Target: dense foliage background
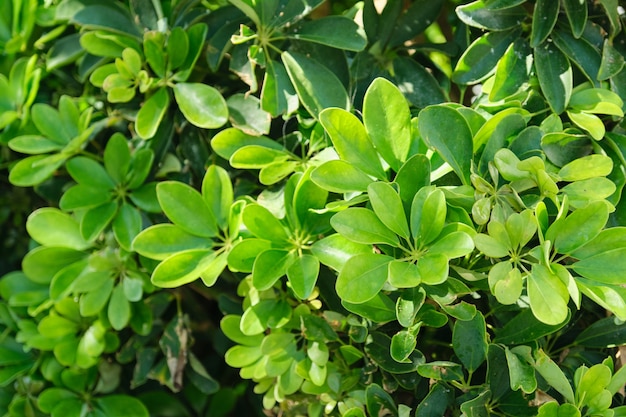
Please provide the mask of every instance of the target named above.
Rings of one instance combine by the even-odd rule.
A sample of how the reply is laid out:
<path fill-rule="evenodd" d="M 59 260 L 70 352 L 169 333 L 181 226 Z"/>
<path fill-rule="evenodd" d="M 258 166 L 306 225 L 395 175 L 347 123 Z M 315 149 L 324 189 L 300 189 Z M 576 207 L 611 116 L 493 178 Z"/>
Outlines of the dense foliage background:
<path fill-rule="evenodd" d="M 342 416 L 625 416 L 626 352 L 626 130 L 625 5 L 616 0 L 422 0 L 406 1 L 240 0 L 218 1 L 176 0 L 6 0 L 0 4 L 0 416 L 225 416 L 229 415 Z"/>

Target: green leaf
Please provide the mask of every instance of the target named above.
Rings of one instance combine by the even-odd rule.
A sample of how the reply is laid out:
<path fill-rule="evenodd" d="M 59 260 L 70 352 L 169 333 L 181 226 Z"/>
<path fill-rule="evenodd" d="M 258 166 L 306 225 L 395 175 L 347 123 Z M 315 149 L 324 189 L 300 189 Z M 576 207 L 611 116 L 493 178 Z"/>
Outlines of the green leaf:
<path fill-rule="evenodd" d="M 89 208 L 101 205 L 110 201 L 113 197 L 111 190 L 98 188 L 78 184 L 71 187 L 64 193 L 59 202 L 59 207 L 65 211 L 72 211 L 83 208 Z"/>
<path fill-rule="evenodd" d="M 439 254 L 444 255 L 447 259 L 452 259 L 464 256 L 470 253 L 474 248 L 474 243 L 470 235 L 462 231 L 457 231 L 446 235 L 434 243 L 429 249 L 429 254 Z"/>
<path fill-rule="evenodd" d="M 43 134 L 43 136 L 61 145 L 66 145 L 71 140 L 72 136 L 66 129 L 66 127 L 58 111 L 54 108 L 46 104 L 38 103 L 31 108 L 31 117 L 38 130 Z"/>
<path fill-rule="evenodd" d="M 559 10 L 559 1 L 543 0 L 537 0 L 533 11 L 533 15 L 531 32 L 530 43 L 531 47 L 536 48 L 545 41 L 552 31 L 557 21 Z"/>
<path fill-rule="evenodd" d="M 170 33 L 167 42 L 167 51 L 169 62 L 169 66 L 171 69 L 175 69 L 181 66 L 184 62 L 189 50 L 189 39 L 184 29 L 180 27 L 174 27 Z"/>
<path fill-rule="evenodd" d="M 358 243 L 369 244 L 388 244 L 394 246 L 399 246 L 399 241 L 397 235 L 381 222 L 374 212 L 365 208 L 349 208 L 334 215 L 331 219 L 331 226 L 339 233 L 350 240 Z"/>
<path fill-rule="evenodd" d="M 448 258 L 442 254 L 432 253 L 427 253 L 417 263 L 418 270 L 424 284 L 433 285 L 437 285 L 445 282 L 449 274 L 449 269 Z"/>
<path fill-rule="evenodd" d="M 454 397 L 453 390 L 451 390 L 447 384 L 438 382 L 431 386 L 427 395 L 418 406 L 416 409 L 416 416 L 425 417 L 438 417 L 444 415 L 449 406 L 454 402 Z"/>
<path fill-rule="evenodd" d="M 383 169 L 377 152 L 369 137 L 363 124 L 359 121 L 357 117 L 345 110 L 336 108 L 330 108 L 322 111 L 319 115 L 320 121 L 330 137 L 335 149 L 342 160 L 350 163 L 365 173 L 380 179 L 385 179 L 386 175 Z"/>
<path fill-rule="evenodd" d="M 107 279 L 97 288 L 82 295 L 79 301 L 80 315 L 85 317 L 96 316 L 102 311 L 110 297 L 114 287 L 114 279 Z"/>
<path fill-rule="evenodd" d="M 105 176 L 100 174 L 101 179 L 100 182 L 105 184 L 105 179 L 114 186 L 116 184 L 125 184 L 131 163 L 131 155 L 126 138 L 120 134 L 113 134 L 109 140 L 104 152 L 104 166 L 108 175 Z M 79 183 L 89 181 L 87 171 L 92 175 L 89 165 L 96 165 L 92 162 L 83 161 L 83 157 L 76 157 L 69 161 L 67 165 L 76 164 L 75 160 L 80 160 L 81 164 L 75 168 L 77 174 L 70 173 Z"/>
<path fill-rule="evenodd" d="M 78 222 L 73 218 L 67 214 L 55 208 L 41 208 L 31 213 L 26 222 L 26 228 L 31 237 L 40 244 L 47 246 L 55 246 L 79 250 L 85 250 L 92 245 L 84 239 L 80 233 Z"/>
<path fill-rule="evenodd" d="M 178 287 L 196 280 L 207 267 L 212 263 L 216 256 L 216 253 L 209 250 L 195 249 L 178 252 L 163 260 L 155 269 L 151 278 L 153 284 L 163 288 L 173 288 Z"/>
<path fill-rule="evenodd" d="M 391 415 L 397 415 L 397 407 L 390 394 L 378 385 L 374 383 L 367 386 L 365 394 L 366 398 L 366 407 L 369 415 L 373 416 L 386 415 L 387 413 L 391 413 Z"/>
<path fill-rule="evenodd" d="M 443 229 L 447 212 L 446 207 L 445 195 L 440 189 L 426 188 L 422 188 L 414 197 L 411 207 L 411 216 L 410 220 L 411 226 L 411 233 L 418 245 L 422 246 L 433 242 L 439 235 Z"/>
<path fill-rule="evenodd" d="M 389 297 L 379 292 L 376 296 L 363 303 L 353 303 L 342 301 L 342 305 L 349 311 L 355 314 L 380 323 L 386 323 L 395 320 L 394 302 Z"/>
<path fill-rule="evenodd" d="M 574 393 L 570 384 L 564 373 L 555 362 L 541 350 L 535 351 L 535 363 L 532 365 L 535 369 L 548 383 L 551 386 L 564 396 L 567 401 L 571 403 L 575 403 Z"/>
<path fill-rule="evenodd" d="M 289 237 L 285 229 L 279 220 L 266 208 L 257 204 L 249 204 L 244 208 L 243 215 L 243 221 L 250 232 L 259 238 L 279 243 L 288 241 Z"/>
<path fill-rule="evenodd" d="M 207 237 L 211 237 L 216 236 L 218 231 L 215 218 L 200 193 L 191 187 L 178 181 L 161 181 L 157 187 L 157 196 L 160 204 L 164 212 L 172 222 L 188 233 L 198 236 Z"/>
<path fill-rule="evenodd" d="M 110 223 L 116 215 L 118 210 L 117 202 L 111 201 L 101 205 L 90 209 L 85 212 L 80 223 L 80 232 L 82 237 L 86 240 L 90 241 L 96 239 Z"/>
<path fill-rule="evenodd" d="M 559 253 L 568 254 L 579 248 L 598 235 L 605 226 L 609 216 L 609 210 L 607 204 L 602 201 L 598 201 L 589 204 L 588 206 L 575 211 L 565 218 L 562 222 L 556 223 L 557 227 L 554 238 L 554 247 Z M 548 235 L 550 235 L 550 229 L 548 229 Z"/>
<path fill-rule="evenodd" d="M 44 246 L 40 246 L 28 252 L 22 260 L 22 269 L 25 275 L 32 281 L 39 284 L 48 285 L 53 278 L 55 274 L 65 267 L 79 261 L 85 257 L 87 253 L 77 250 L 68 248 L 52 246 L 53 247 Z"/>
<path fill-rule="evenodd" d="M 81 185 L 108 190 L 114 188 L 116 184 L 108 172 L 104 169 L 102 165 L 90 158 L 82 156 L 76 156 L 68 161 L 66 164 L 66 168 L 73 179 Z M 124 139 L 124 146 L 127 146 Z M 105 151 L 105 160 L 106 158 L 106 149 Z"/>
<path fill-rule="evenodd" d="M 398 186 L 398 191 L 401 198 L 407 208 L 410 208 L 410 206 L 416 193 L 423 187 L 430 185 L 430 161 L 425 155 L 417 154 L 411 157 L 402 165 L 395 178 L 394 181 Z"/>
<path fill-rule="evenodd" d="M 68 156 L 62 154 L 44 155 L 37 155 L 28 157 L 20 160 L 12 168 L 9 175 L 9 181 L 16 186 L 25 187 L 29 187 L 37 185 L 50 178 L 54 173 L 65 161 Z"/>
<path fill-rule="evenodd" d="M 494 84 L 489 95 L 490 101 L 498 101 L 510 96 L 517 92 L 529 78 L 530 67 L 528 58 L 531 52 L 527 41 L 519 39 L 511 44 L 503 56 L 498 62 L 496 69 Z"/>
<path fill-rule="evenodd" d="M 584 277 L 593 281 L 611 285 L 620 285 L 623 281 L 623 277 L 626 270 L 626 247 L 617 247 L 601 253 L 588 257 L 582 259 L 571 266 L 573 270 Z"/>
<path fill-rule="evenodd" d="M 487 341 L 485 319 L 481 313 L 477 312 L 471 320 L 467 321 L 456 320 L 453 328 L 452 343 L 455 354 L 467 369 L 471 372 L 473 372 L 480 367 L 487 357 L 488 344 Z"/>
<path fill-rule="evenodd" d="M 588 179 L 594 177 L 606 176 L 609 175 L 613 168 L 613 162 L 611 158 L 607 156 L 599 154 L 595 154 L 576 159 L 562 167 L 558 172 L 558 176 L 564 181 L 578 181 Z"/>
<path fill-rule="evenodd" d="M 232 185 L 230 178 L 227 171 L 220 167 L 212 164 L 208 168 L 203 179 L 202 186 L 202 196 L 217 222 L 219 228 L 223 230 L 227 229 L 230 208 L 233 203 L 234 197 Z"/>
<path fill-rule="evenodd" d="M 602 57 L 600 66 L 597 77 L 601 81 L 606 80 L 620 73 L 624 66 L 625 60 L 624 56 L 615 48 L 609 39 L 605 39 L 602 52 Z"/>
<path fill-rule="evenodd" d="M 575 38 L 580 38 L 585 28 L 586 22 L 587 24 L 588 10 L 587 5 L 585 1 L 577 0 L 563 0 L 563 4 L 573 34 Z"/>
<path fill-rule="evenodd" d="M 568 316 L 568 310 L 567 303 L 569 296 L 567 288 L 559 276 L 556 275 L 545 266 L 538 264 L 534 264 L 531 272 L 527 280 L 527 290 L 531 308 L 536 318 L 548 325 L 557 325 L 565 321 Z"/>
<path fill-rule="evenodd" d="M 614 317 L 607 317 L 599 320 L 584 329 L 576 338 L 576 344 L 587 347 L 594 348 L 603 348 L 622 345 L 626 343 L 626 326 Z"/>
<path fill-rule="evenodd" d="M 485 30 L 496 31 L 500 31 L 514 28 L 520 25 L 527 15 L 526 10 L 521 6 L 516 6 L 499 9 L 491 9 L 487 8 L 482 0 L 478 0 L 455 8 L 459 19 L 468 25 Z"/>
<path fill-rule="evenodd" d="M 519 36 L 520 32 L 517 28 L 511 30 L 494 32 L 490 32 L 475 40 L 465 51 L 458 62 L 452 75 L 452 79 L 455 83 L 460 84 L 469 85 L 477 83 L 488 77 L 494 70 L 498 62 L 513 41 L 514 42 Z"/>
<path fill-rule="evenodd" d="M 530 394 L 534 392 L 537 388 L 537 383 L 534 368 L 515 353 L 506 346 L 505 350 L 510 378 L 510 388 L 516 391 L 520 389 L 525 393 Z"/>
<path fill-rule="evenodd" d="M 305 254 L 296 258 L 294 262 L 286 269 L 287 277 L 295 294 L 301 299 L 304 300 L 308 298 L 314 290 L 319 272 L 320 264 L 319 260 L 314 256 Z"/>
<path fill-rule="evenodd" d="M 402 202 L 398 193 L 394 190 L 392 186 L 384 182 L 374 182 L 369 185 L 367 189 L 371 204 L 376 215 L 382 222 L 386 226 L 395 233 L 408 240 L 410 236 L 409 228 Z"/>
<path fill-rule="evenodd" d="M 411 144 L 411 116 L 406 99 L 397 87 L 389 81 L 383 78 L 376 78 L 365 93 L 363 105 L 363 121 L 366 131 L 377 150 L 396 172 L 406 160 Z"/>
<path fill-rule="evenodd" d="M 599 85 L 597 77 L 601 63 L 601 57 L 599 51 L 592 45 L 583 38 L 577 39 L 572 36 L 570 32 L 556 29 L 552 34 L 552 38 L 557 47 L 570 59 L 572 63 L 579 67 L 588 80 L 595 85 Z"/>
<path fill-rule="evenodd" d="M 288 34 L 288 37 L 299 40 L 318 43 L 340 49 L 358 52 L 364 49 L 367 43 L 364 35 L 357 24 L 352 20 L 344 16 L 327 16 L 322 18 L 307 22 L 298 27 L 298 30 Z"/>
<path fill-rule="evenodd" d="M 133 37 L 140 39 L 141 35 L 137 26 L 133 23 L 132 19 L 125 9 L 116 6 L 112 4 L 92 4 L 81 9 L 71 18 L 71 22 L 77 24 L 85 29 L 101 29 L 117 33 L 130 35 Z"/>
<path fill-rule="evenodd" d="M 201 273 L 200 276 L 205 286 L 210 287 L 214 285 L 221 274 L 227 266 L 227 261 L 228 253 L 226 250 L 221 252 L 216 252 L 216 256 L 211 258 L 206 264 L 204 269 Z"/>
<path fill-rule="evenodd" d="M 271 242 L 261 239 L 244 239 L 233 247 L 228 256 L 228 266 L 232 271 L 247 272 L 252 272 L 254 263 L 259 254 L 271 248 Z"/>
<path fill-rule="evenodd" d="M 207 129 L 212 129 L 219 128 L 227 122 L 228 118 L 228 107 L 226 102 L 217 89 L 208 85 L 199 83 L 176 83 L 173 89 L 175 97 L 181 111 L 187 120 L 195 126 Z"/>
<path fill-rule="evenodd" d="M 271 59 L 267 63 L 265 76 L 261 93 L 261 108 L 270 113 L 272 117 L 276 117 L 282 114 L 291 114 L 298 108 L 298 98 L 295 90 L 290 80 L 284 65 L 280 62 Z"/>
<path fill-rule="evenodd" d="M 149 417 L 149 413 L 144 404 L 138 399 L 124 395 L 109 395 L 94 400 L 98 408 L 107 416 L 132 417 Z"/>
<path fill-rule="evenodd" d="M 398 56 L 392 61 L 395 81 L 398 88 L 410 103 L 419 108 L 423 108 L 429 105 L 442 103 L 446 101 L 446 95 L 433 74 L 414 59 L 408 57 Z M 426 3 L 425 8 L 437 2 L 438 1 L 426 1 L 422 0 L 421 3 Z M 419 1 L 412 4 L 414 7 Z M 420 15 L 419 20 L 424 16 Z"/>
<path fill-rule="evenodd" d="M 534 61 L 538 79 L 541 89 L 553 112 L 557 114 L 561 114 L 567 106 L 572 93 L 573 78 L 571 65 L 566 56 L 552 43 L 547 42 L 534 48 Z"/>
<path fill-rule="evenodd" d="M 132 251 L 132 243 L 134 238 L 138 235 L 142 228 L 142 222 L 141 213 L 133 206 L 127 203 L 123 203 L 118 210 L 112 226 L 115 237 L 121 248 L 127 251 Z"/>
<path fill-rule="evenodd" d="M 248 145 L 236 150 L 230 158 L 229 162 L 233 167 L 243 169 L 252 169 L 265 168 L 274 165 L 284 163 L 290 158 L 290 154 L 283 150 L 278 150 L 257 145 Z"/>
<path fill-rule="evenodd" d="M 613 116 L 623 117 L 624 113 L 622 109 L 624 105 L 623 100 L 615 93 L 609 90 L 598 88 L 586 88 L 577 91 L 572 94 L 569 105 L 574 110 L 588 113 L 614 115 Z"/>
<path fill-rule="evenodd" d="M 288 268 L 295 261 L 296 257 L 294 253 L 278 249 L 269 249 L 259 254 L 254 262 L 252 273 L 252 281 L 255 288 L 261 291 L 268 290 L 275 284 L 278 279 L 286 274 Z"/>
<path fill-rule="evenodd" d="M 473 152 L 473 143 L 472 134 L 468 125 L 464 117 L 454 109 L 443 105 L 430 106 L 420 112 L 418 121 L 419 131 L 421 135 L 429 146 L 435 149 L 438 153 L 452 168 L 465 185 L 470 185 L 470 168 Z M 441 126 L 446 126 L 446 129 L 441 129 Z"/>
<path fill-rule="evenodd" d="M 347 261 L 354 255 L 365 253 L 372 253 L 372 249 L 370 245 L 356 243 L 349 240 L 337 233 L 336 233 L 316 241 L 311 247 L 311 251 L 320 262 L 338 271 L 342 269 Z"/>
<path fill-rule="evenodd" d="M 370 177 L 350 163 L 342 160 L 331 160 L 320 165 L 311 172 L 311 179 L 319 186 L 329 191 L 337 193 L 358 192 L 363 192 L 367 190 L 367 186 L 373 181 Z"/>
<path fill-rule="evenodd" d="M 150 139 L 156 134 L 157 130 L 167 111 L 170 104 L 170 99 L 167 91 L 165 88 L 161 88 L 148 98 L 138 112 L 135 128 L 139 136 L 143 139 Z"/>
<path fill-rule="evenodd" d="M 398 288 L 413 288 L 418 286 L 421 282 L 420 269 L 413 263 L 400 260 L 394 260 L 389 263 L 388 278 L 391 285 Z"/>
<path fill-rule="evenodd" d="M 302 104 L 312 116 L 317 118 L 323 109 L 331 107 L 336 107 L 347 110 L 350 106 L 349 98 L 343 85 L 335 75 L 327 67 L 313 59 L 309 58 L 305 55 L 294 52 L 283 52 L 281 56 L 290 79 L 293 84 Z"/>
<path fill-rule="evenodd" d="M 406 328 L 413 326 L 416 315 L 424 303 L 426 296 L 426 294 L 423 288 L 417 288 L 413 287 L 402 291 L 400 296 L 396 302 L 396 316 L 399 323 Z"/>
<path fill-rule="evenodd" d="M 8 143 L 9 148 L 17 152 L 34 155 L 57 151 L 63 149 L 64 145 L 56 142 L 45 137 L 37 135 L 23 135 L 11 139 Z"/>
<path fill-rule="evenodd" d="M 112 291 L 110 300 L 108 305 L 107 316 L 114 330 L 121 330 L 128 325 L 131 315 L 131 309 L 130 304 L 124 293 L 124 287 L 121 285 L 117 285 Z"/>
<path fill-rule="evenodd" d="M 360 254 L 349 259 L 337 277 L 336 287 L 337 295 L 343 300 L 350 303 L 363 303 L 375 297 L 382 288 L 387 279 L 388 271 L 388 264 L 394 259 L 388 256 L 376 254 Z"/>
<path fill-rule="evenodd" d="M 271 114 L 260 107 L 260 100 L 254 96 L 249 96 L 242 94 L 234 94 L 227 99 L 229 119 L 233 127 L 237 128 L 251 135 L 260 135 L 269 133 L 271 121 Z"/>

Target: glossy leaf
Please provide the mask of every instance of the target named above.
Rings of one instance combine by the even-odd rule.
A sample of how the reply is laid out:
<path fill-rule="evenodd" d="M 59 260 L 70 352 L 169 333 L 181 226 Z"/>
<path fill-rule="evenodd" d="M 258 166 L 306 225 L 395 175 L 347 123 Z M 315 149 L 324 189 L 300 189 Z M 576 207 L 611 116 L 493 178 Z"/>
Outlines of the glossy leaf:
<path fill-rule="evenodd" d="M 206 84 L 194 83 L 177 83 L 173 89 L 175 97 L 181 111 L 187 120 L 196 126 L 207 129 L 212 129 L 220 127 L 226 123 L 228 116 L 228 107 L 224 99 L 217 89 Z"/>
<path fill-rule="evenodd" d="M 329 16 L 309 22 L 307 22 L 299 27 L 297 31 L 289 35 L 290 38 L 318 43 L 340 49 L 355 51 L 363 50 L 367 43 L 365 38 L 358 26 L 354 21 L 342 16 Z"/>
<path fill-rule="evenodd" d="M 374 182 L 367 187 L 368 193 L 373 209 L 377 216 L 382 222 L 386 226 L 395 233 L 406 239 L 410 237 L 409 227 L 400 197 L 393 187 L 387 183 L 381 182 Z"/>
<path fill-rule="evenodd" d="M 568 59 L 562 52 L 551 43 L 547 42 L 534 48 L 534 60 L 538 78 L 541 89 L 553 112 L 557 114 L 561 114 L 567 106 L 571 97 L 573 80 L 572 70 Z"/>
<path fill-rule="evenodd" d="M 582 34 L 587 23 L 588 11 L 587 5 L 585 1 L 577 0 L 563 0 L 563 4 L 574 37 L 579 38 Z"/>
<path fill-rule="evenodd" d="M 490 32 L 475 40 L 465 51 L 456 65 L 452 78 L 455 83 L 469 85 L 477 83 L 485 79 L 495 68 L 498 61 L 504 54 L 510 45 L 519 35 L 519 29 L 512 29 L 512 30 L 496 32 Z"/>
<path fill-rule="evenodd" d="M 389 244 L 396 247 L 399 243 L 397 235 L 381 222 L 374 212 L 365 208 L 349 208 L 334 215 L 331 219 L 331 225 L 336 231 L 348 239 L 358 243 L 369 244 Z"/>
<path fill-rule="evenodd" d="M 473 152 L 473 147 L 472 134 L 466 121 L 457 111 L 449 107 L 438 105 L 436 106 L 429 106 L 420 113 L 418 123 L 420 133 L 428 145 L 436 150 L 441 156 L 452 168 L 464 184 L 470 185 L 470 164 Z M 445 125 L 446 129 L 440 129 Z"/>
<path fill-rule="evenodd" d="M 535 264 L 527 281 L 528 294 L 532 311 L 537 319 L 549 325 L 557 325 L 563 322 L 568 316 L 568 310 L 567 303 L 569 296 L 567 289 L 561 278 L 556 275 L 543 265 Z"/>
<path fill-rule="evenodd" d="M 533 13 L 530 43 L 531 47 L 535 48 L 542 44 L 550 34 L 556 23 L 558 16 L 560 2 L 548 0 L 537 0 Z"/>
<path fill-rule="evenodd" d="M 82 250 L 89 247 L 90 243 L 85 240 L 80 233 L 78 222 L 73 218 L 57 209 L 51 208 L 42 208 L 32 212 L 26 223 L 26 228 L 31 237 L 42 245 L 51 246 L 56 246 L 78 250 Z"/>
<path fill-rule="evenodd" d="M 363 303 L 373 298 L 382 288 L 387 279 L 388 272 L 388 264 L 392 261 L 391 257 L 385 255 L 371 254 L 360 254 L 349 259 L 337 278 L 336 287 L 337 293 L 342 300 L 351 303 Z"/>
<path fill-rule="evenodd" d="M 516 6 L 499 9 L 491 9 L 487 8 L 482 0 L 478 0 L 458 7 L 456 10 L 457 14 L 462 21 L 468 25 L 485 30 L 500 31 L 514 28 L 520 25 L 522 21 L 526 18 L 526 12 L 524 8 L 520 6 Z"/>
<path fill-rule="evenodd" d="M 596 237 L 605 226 L 609 216 L 609 212 L 607 204 L 601 200 L 590 204 L 586 207 L 576 210 L 555 226 L 557 228 L 555 233 L 554 244 L 555 249 L 561 253 L 570 253 L 585 244 L 592 239 Z M 547 233 L 550 234 L 550 228 Z"/>
<path fill-rule="evenodd" d="M 297 258 L 287 269 L 287 276 L 292 289 L 299 298 L 304 300 L 310 296 L 314 289 L 317 279 L 319 273 L 320 263 L 316 257 L 311 255 L 304 255 Z"/>
<path fill-rule="evenodd" d="M 337 152 L 342 160 L 350 163 L 365 173 L 381 179 L 385 178 L 385 174 L 382 167 L 377 153 L 362 123 L 352 114 L 344 110 L 335 108 L 330 108 L 322 111 L 319 116 L 321 123 L 327 132 Z"/>
<path fill-rule="evenodd" d="M 216 255 L 214 252 L 207 250 L 200 250 L 194 249 L 179 252 L 167 258 L 157 266 L 152 275 L 152 283 L 157 286 L 165 288 L 174 288 L 195 281 L 214 259 Z"/>
<path fill-rule="evenodd" d="M 217 235 L 217 227 L 215 218 L 200 193 L 189 186 L 180 182 L 172 181 L 163 181 L 158 184 L 157 189 L 157 196 L 160 204 L 164 212 L 172 222 L 188 233 L 204 237 L 212 237 Z"/>
<path fill-rule="evenodd" d="M 368 135 L 378 151 L 394 170 L 398 171 L 402 163 L 406 160 L 411 144 L 411 117 L 407 102 L 400 90 L 384 78 L 377 78 L 369 87 L 364 97 L 363 110 L 363 122 Z"/>
<path fill-rule="evenodd" d="M 148 98 L 137 114 L 136 126 L 135 127 L 138 135 L 144 139 L 151 139 L 156 133 L 158 128 L 166 113 L 170 103 L 169 96 L 165 88 L 161 88 Z"/>
<path fill-rule="evenodd" d="M 293 84 L 302 104 L 309 112 L 312 116 L 317 117 L 322 110 L 329 107 L 337 107 L 343 109 L 349 108 L 349 101 L 347 93 L 343 85 L 331 71 L 320 63 L 299 53 L 293 52 L 283 52 L 282 59 L 290 79 Z"/>
<path fill-rule="evenodd" d="M 457 320 L 454 325 L 452 338 L 453 348 L 457 356 L 466 368 L 471 372 L 475 371 L 486 360 L 488 347 L 487 340 L 485 319 L 481 313 L 477 312 L 471 320 L 467 321 Z"/>
<path fill-rule="evenodd" d="M 311 178 L 317 185 L 329 191 L 339 193 L 366 191 L 368 185 L 372 182 L 372 178 L 350 163 L 342 160 L 332 160 L 324 163 L 312 171 Z"/>
<path fill-rule="evenodd" d="M 262 291 L 271 288 L 279 278 L 286 274 L 287 268 L 295 261 L 295 254 L 285 250 L 275 249 L 270 249 L 259 254 L 254 263 L 252 271 L 252 279 L 254 287 Z"/>

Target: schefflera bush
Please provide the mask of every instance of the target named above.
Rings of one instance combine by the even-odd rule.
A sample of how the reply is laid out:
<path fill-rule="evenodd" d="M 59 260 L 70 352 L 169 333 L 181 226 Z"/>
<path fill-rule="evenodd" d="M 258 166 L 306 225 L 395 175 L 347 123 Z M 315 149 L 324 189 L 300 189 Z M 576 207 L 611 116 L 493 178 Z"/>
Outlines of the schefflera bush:
<path fill-rule="evenodd" d="M 222 321 L 222 331 L 237 344 L 224 357 L 245 378 L 253 379 L 267 409 L 279 403 L 284 412 L 298 414 L 381 415 L 441 415 L 458 408 L 465 415 L 621 415 L 626 408 L 613 406 L 612 399 L 626 382 L 626 371 L 616 369 L 610 357 L 592 366 L 568 353 L 587 346 L 619 342 L 626 313 L 626 295 L 622 283 L 625 270 L 626 228 L 607 224 L 615 208 L 615 185 L 607 176 L 616 171 L 612 158 L 600 151 L 575 156 L 543 145 L 551 137 L 566 134 L 558 116 L 552 114 L 536 126 L 528 109 L 512 106 L 485 117 L 478 110 L 447 103 L 426 107 L 413 119 L 405 97 L 393 84 L 382 78 L 374 80 L 364 96 L 362 119 L 341 108 L 324 109 L 318 117 L 337 155 L 289 178 L 277 199 L 252 201 L 243 210 L 244 233 L 227 258 L 230 269 L 250 274 L 238 287 L 244 299 L 242 314 L 228 314 Z M 582 330 L 570 322 L 583 311 L 596 309 L 590 301 L 614 314 Z M 621 109 L 623 104 L 616 95 L 587 88 L 588 107 L 602 94 Z M 531 405 L 538 388 L 562 402 Z M 226 130 L 212 140 L 219 146 L 234 133 Z M 534 148 L 527 136 L 545 138 Z M 559 367 L 555 352 L 561 352 L 564 368 Z"/>
<path fill-rule="evenodd" d="M 35 189 L 50 205 L 30 212 L 25 225 L 33 243 L 19 270 L 0 279 L 0 409 L 11 415 L 94 416 L 197 415 L 220 416 L 241 411 L 251 397 L 253 412 L 279 415 L 518 416 L 623 416 L 626 368 L 615 347 L 626 344 L 624 173 L 625 160 L 623 30 L 616 2 L 486 0 L 460 5 L 451 16 L 454 2 L 389 0 L 380 12 L 372 0 L 362 2 L 362 28 L 354 20 L 360 4 L 342 15 L 310 20 L 305 17 L 322 1 L 231 1 L 229 5 L 138 0 L 103 3 L 67 0 L 36 7 L 36 2 L 3 2 L 0 23 L 7 53 L 25 53 L 0 80 L 8 95 L 0 100 L 2 143 L 25 157 L 9 153 L 11 184 Z M 29 48 L 35 8 L 39 25 L 57 26 Z M 59 93 L 59 79 L 76 81 L 78 99 Z M 469 85 L 476 94 L 472 103 L 462 98 Z M 459 94 L 465 105 L 443 102 Z"/>

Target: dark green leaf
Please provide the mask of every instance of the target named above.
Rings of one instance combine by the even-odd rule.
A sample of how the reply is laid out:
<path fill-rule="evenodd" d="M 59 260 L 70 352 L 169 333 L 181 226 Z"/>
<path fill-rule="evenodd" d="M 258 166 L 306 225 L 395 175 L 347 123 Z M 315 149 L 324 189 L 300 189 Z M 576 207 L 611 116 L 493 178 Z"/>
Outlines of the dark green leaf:
<path fill-rule="evenodd" d="M 531 47 L 536 48 L 542 44 L 550 34 L 556 23 L 558 17 L 559 7 L 559 1 L 545 0 L 537 0 L 533 13 L 532 25 L 530 41 Z"/>
<path fill-rule="evenodd" d="M 527 16 L 526 10 L 521 6 L 516 6 L 498 9 L 491 9 L 487 8 L 482 0 L 478 0 L 471 3 L 460 6 L 456 8 L 456 12 L 459 18 L 465 23 L 470 26 L 476 27 L 484 30 L 499 31 L 510 29 L 518 27 Z"/>
<path fill-rule="evenodd" d="M 547 42 L 534 48 L 534 60 L 538 78 L 541 89 L 553 112 L 557 114 L 561 114 L 567 106 L 572 92 L 573 77 L 571 67 L 568 59 L 553 43 Z"/>
<path fill-rule="evenodd" d="M 349 99 L 346 91 L 343 85 L 332 72 L 322 64 L 301 54 L 294 52 L 285 52 L 281 55 L 288 74 L 302 103 L 312 116 L 317 117 L 322 110 L 329 107 L 336 107 L 344 109 L 349 109 Z"/>
<path fill-rule="evenodd" d="M 576 0 L 563 0 L 563 4 L 574 37 L 579 38 L 583 33 L 585 26 L 587 22 L 588 12 L 588 7 L 586 1 Z"/>
<path fill-rule="evenodd" d="M 490 32 L 482 36 L 472 43 L 465 51 L 456 65 L 452 78 L 455 83 L 462 84 L 475 84 L 485 79 L 495 70 L 497 63 L 504 54 L 512 42 L 518 38 L 520 31 L 516 28 L 508 31 Z"/>
<path fill-rule="evenodd" d="M 157 196 L 160 204 L 164 212 L 172 222 L 188 233 L 198 236 L 207 237 L 211 237 L 216 236 L 217 232 L 216 220 L 200 193 L 188 185 L 175 181 L 163 181 L 158 184 L 157 189 Z"/>
<path fill-rule="evenodd" d="M 353 51 L 361 51 L 366 45 L 366 40 L 358 26 L 354 21 L 343 16 L 328 16 L 313 21 L 307 22 L 300 26 L 297 31 L 288 35 L 290 38 L 324 44 L 336 48 Z"/>

